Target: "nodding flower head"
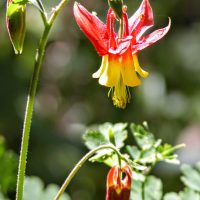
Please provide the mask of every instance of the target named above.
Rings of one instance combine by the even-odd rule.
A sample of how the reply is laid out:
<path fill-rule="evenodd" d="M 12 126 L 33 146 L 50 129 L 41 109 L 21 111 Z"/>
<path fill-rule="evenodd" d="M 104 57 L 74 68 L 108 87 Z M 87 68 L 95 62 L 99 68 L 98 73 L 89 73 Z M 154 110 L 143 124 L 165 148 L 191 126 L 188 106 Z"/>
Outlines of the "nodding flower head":
<path fill-rule="evenodd" d="M 106 24 L 104 23 L 95 15 L 86 10 L 81 4 L 77 3 L 74 4 L 74 15 L 77 23 L 80 28 L 90 40 L 98 54 L 102 56 L 102 62 L 98 71 L 93 74 L 93 78 L 98 78 L 100 84 L 110 88 L 109 93 L 108 93 L 112 98 L 114 105 L 120 108 L 125 108 L 126 104 L 130 102 L 131 96 L 128 88 L 138 86 L 142 83 L 138 76 L 145 78 L 148 76 L 148 72 L 142 69 L 139 64 L 137 54 L 142 50 L 156 42 L 166 35 L 170 28 L 171 23 L 170 19 L 167 27 L 156 30 L 148 35 L 143 35 L 145 31 L 154 25 L 153 12 L 148 0 L 143 0 L 139 8 L 134 15 L 129 18 L 126 12 L 127 6 L 122 6 L 122 16 L 120 34 L 116 33 L 114 30 L 114 23 L 117 18 L 115 13 L 111 7 L 108 11 Z"/>
<path fill-rule="evenodd" d="M 118 166 L 113 166 L 110 170 L 107 176 L 107 189 L 106 200 L 129 200 L 130 198 L 131 185 L 132 179 L 131 180 L 132 174 L 131 168 L 127 165 L 121 168 Z M 125 174 L 125 178 L 122 179 L 122 174 L 120 173 L 124 173 Z"/>

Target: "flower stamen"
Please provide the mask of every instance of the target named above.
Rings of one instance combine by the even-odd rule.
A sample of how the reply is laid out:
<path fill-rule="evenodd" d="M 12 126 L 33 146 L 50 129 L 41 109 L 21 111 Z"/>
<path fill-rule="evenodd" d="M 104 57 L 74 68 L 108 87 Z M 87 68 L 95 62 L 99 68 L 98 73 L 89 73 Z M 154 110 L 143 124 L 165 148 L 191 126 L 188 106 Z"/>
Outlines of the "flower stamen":
<path fill-rule="evenodd" d="M 112 93 L 112 97 L 113 103 L 116 107 L 124 109 L 126 108 L 126 104 L 129 103 L 130 103 L 131 95 L 129 89 L 123 82 L 122 76 L 120 76 L 120 78 L 117 84 L 113 87 L 111 89 L 108 94 L 109 97 L 111 91 Z"/>

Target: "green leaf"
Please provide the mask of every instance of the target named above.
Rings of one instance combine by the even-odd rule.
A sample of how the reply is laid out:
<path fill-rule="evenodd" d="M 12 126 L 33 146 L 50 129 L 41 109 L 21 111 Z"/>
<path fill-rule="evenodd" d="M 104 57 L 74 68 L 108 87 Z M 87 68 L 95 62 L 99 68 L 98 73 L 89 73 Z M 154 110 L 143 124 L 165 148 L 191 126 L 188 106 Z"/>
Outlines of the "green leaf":
<path fill-rule="evenodd" d="M 191 166 L 187 165 L 183 165 L 181 169 L 182 172 L 184 176 L 181 177 L 182 182 L 188 187 L 192 189 L 193 190 L 200 192 L 200 172 L 192 168 Z"/>
<path fill-rule="evenodd" d="M 57 193 L 59 189 L 59 187 L 55 185 L 51 184 L 52 185 L 48 185 L 46 189 L 44 189 L 44 185 L 42 181 L 37 177 L 26 177 L 25 181 L 24 190 L 24 200 L 47 200 L 54 199 L 54 198 Z M 60 200 L 70 200 L 70 198 L 66 193 L 61 196 Z"/>
<path fill-rule="evenodd" d="M 200 194 L 199 194 L 196 192 L 188 188 L 184 188 L 186 189 L 182 192 L 180 192 L 180 194 L 181 200 L 200 200 Z"/>
<path fill-rule="evenodd" d="M 132 181 L 131 190 L 130 200 L 142 200 L 142 188 L 143 182 L 141 181 L 137 181 L 133 179 Z"/>
<path fill-rule="evenodd" d="M 145 126 L 137 125 L 133 123 L 130 126 L 131 131 L 138 145 L 142 150 L 146 150 L 151 148 L 155 143 L 156 142 L 154 137 L 152 133 L 148 131 L 146 127 Z"/>
<path fill-rule="evenodd" d="M 142 151 L 141 154 L 140 162 L 143 164 L 149 163 L 153 163 L 156 162 L 156 158 L 157 160 L 156 155 L 156 149 L 154 148 L 150 148 L 150 149 Z"/>
<path fill-rule="evenodd" d="M 196 165 L 196 168 L 199 172 L 200 174 L 200 163 L 199 161 Z"/>
<path fill-rule="evenodd" d="M 131 195 L 130 200 L 144 200 L 142 199 L 149 200 L 161 200 L 162 198 L 162 184 L 161 180 L 153 176 L 150 176 L 146 177 L 146 181 L 145 178 L 142 182 L 142 180 L 135 180 L 134 175 L 133 173 L 133 177 L 131 191 Z M 144 189 L 144 193 L 143 191 Z M 144 199 L 143 197 L 144 195 Z"/>
<path fill-rule="evenodd" d="M 127 130 L 125 130 L 128 124 L 126 123 L 116 123 L 118 124 L 114 124 L 112 128 L 115 141 L 115 146 L 118 148 L 122 148 L 124 146 L 124 142 L 127 138 L 128 136 L 128 134 Z"/>
<path fill-rule="evenodd" d="M 8 200 L 8 199 L 4 197 L 4 196 L 1 192 L 0 190 L 0 200 Z"/>
<path fill-rule="evenodd" d="M 153 176 L 149 176 L 148 178 L 147 176 L 147 179 L 145 183 L 145 200 L 161 200 L 162 196 L 162 181 L 159 179 Z"/>
<path fill-rule="evenodd" d="M 119 149 L 123 147 L 124 146 L 124 142 L 126 139 L 128 135 L 128 133 L 126 129 L 127 125 L 126 123 L 118 123 L 113 125 L 110 123 L 104 123 L 104 124 L 88 129 L 84 135 L 83 136 L 86 145 L 89 149 L 93 149 L 101 145 L 104 145 L 108 144 L 113 145 L 117 148 Z M 103 162 L 108 165 L 111 166 L 115 163 L 119 161 L 116 160 L 118 159 L 113 150 L 109 149 L 105 149 L 100 151 L 96 153 L 96 155 L 91 158 L 90 157 L 90 161 L 95 162 L 95 161 L 99 162 Z"/>
<path fill-rule="evenodd" d="M 164 199 L 162 200 L 181 200 L 181 199 L 178 194 L 177 194 L 173 192 L 165 194 Z"/>
<path fill-rule="evenodd" d="M 5 194 L 11 190 L 15 188 L 16 182 L 16 177 L 18 160 L 18 156 L 12 151 L 6 149 L 4 141 L 4 138 L 0 136 L 0 188 L 3 194 Z"/>
<path fill-rule="evenodd" d="M 89 149 L 93 149 L 101 145 L 109 144 L 110 143 L 109 140 L 108 136 L 104 135 L 102 132 L 95 130 L 88 130 L 83 136 L 84 141 L 85 139 L 85 144 Z"/>
<path fill-rule="evenodd" d="M 94 162 L 99 162 L 104 163 L 109 166 L 112 167 L 114 165 L 118 164 L 118 157 L 113 151 L 109 149 L 107 149 L 99 151 L 96 155 L 90 158 L 89 161 Z"/>
<path fill-rule="evenodd" d="M 132 159 L 136 160 L 140 158 L 141 152 L 138 148 L 137 146 L 132 146 L 128 145 L 127 144 L 126 149 L 128 153 L 131 157 Z"/>

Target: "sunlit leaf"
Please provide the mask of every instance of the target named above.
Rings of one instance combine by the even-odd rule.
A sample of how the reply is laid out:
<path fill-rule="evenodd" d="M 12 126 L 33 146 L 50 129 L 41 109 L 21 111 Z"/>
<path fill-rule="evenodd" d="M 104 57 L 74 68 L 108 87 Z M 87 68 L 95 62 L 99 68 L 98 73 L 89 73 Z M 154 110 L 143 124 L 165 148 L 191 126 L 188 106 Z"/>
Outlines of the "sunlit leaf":
<path fill-rule="evenodd" d="M 180 194 L 181 200 L 200 200 L 200 194 L 188 188 L 187 188 L 182 192 L 180 192 Z"/>
<path fill-rule="evenodd" d="M 181 200 L 181 199 L 178 194 L 177 194 L 173 192 L 165 194 L 164 199 L 162 200 Z"/>
<path fill-rule="evenodd" d="M 5 194 L 11 190 L 15 188 L 16 182 L 16 176 L 17 170 L 18 158 L 16 154 L 12 151 L 11 150 L 7 150 L 4 143 L 4 138 L 0 136 L 0 187 L 1 191 Z"/>
<path fill-rule="evenodd" d="M 131 157 L 131 158 L 135 160 L 135 159 L 139 159 L 141 154 L 140 150 L 137 148 L 139 147 L 127 145 L 126 148 L 126 149 L 128 153 Z"/>
<path fill-rule="evenodd" d="M 54 198 L 57 193 L 59 189 L 59 187 L 55 185 L 52 184 L 47 186 L 45 190 L 44 185 L 44 183 L 37 177 L 26 177 L 25 181 L 24 190 L 24 200 L 47 200 L 54 199 Z M 61 196 L 60 200 L 70 200 L 70 197 L 65 193 Z"/>
<path fill-rule="evenodd" d="M 149 176 L 148 178 L 147 176 L 147 179 L 145 183 L 145 191 L 144 189 L 145 196 L 145 200 L 161 200 L 162 198 L 162 184 L 161 180 L 153 176 Z"/>
<path fill-rule="evenodd" d="M 143 200 L 142 197 L 142 190 L 143 182 L 141 181 L 137 181 L 133 179 L 132 181 L 131 192 L 130 200 Z"/>
<path fill-rule="evenodd" d="M 110 123 L 104 123 L 104 124 L 88 129 L 84 135 L 83 136 L 86 145 L 89 149 L 93 149 L 101 145 L 107 145 L 105 144 L 113 145 L 117 148 L 119 149 L 123 147 L 128 134 L 126 129 L 127 125 L 126 123 L 118 123 L 113 125 Z M 118 158 L 113 151 L 114 150 L 109 149 L 105 149 L 97 152 L 96 155 L 89 159 L 93 162 L 95 161 L 99 162 L 103 162 L 109 166 L 113 166 L 114 163 L 118 162 Z"/>
<path fill-rule="evenodd" d="M 162 198 L 162 184 L 161 180 L 153 176 L 149 176 L 145 178 L 147 179 L 143 181 L 135 180 L 134 175 L 133 178 L 131 192 L 131 196 L 130 200 L 144 200 L 142 199 L 149 200 L 161 200 Z"/>
<path fill-rule="evenodd" d="M 154 137 L 152 133 L 147 130 L 146 127 L 139 125 L 133 124 L 133 122 L 130 126 L 131 131 L 137 143 L 142 150 L 146 150 L 152 147 L 155 143 L 156 142 Z"/>
<path fill-rule="evenodd" d="M 1 192 L 0 190 L 0 200 L 8 200 L 8 199 L 4 197 L 4 196 Z"/>
<path fill-rule="evenodd" d="M 181 169 L 184 176 L 181 177 L 181 179 L 185 185 L 193 190 L 200 192 L 200 173 L 196 170 L 191 167 L 192 166 L 187 165 L 183 165 Z"/>

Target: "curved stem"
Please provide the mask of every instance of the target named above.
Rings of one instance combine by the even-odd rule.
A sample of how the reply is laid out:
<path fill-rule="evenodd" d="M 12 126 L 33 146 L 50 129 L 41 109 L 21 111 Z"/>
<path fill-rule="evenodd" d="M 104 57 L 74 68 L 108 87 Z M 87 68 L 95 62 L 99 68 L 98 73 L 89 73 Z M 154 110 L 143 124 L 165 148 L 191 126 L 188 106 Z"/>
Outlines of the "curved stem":
<path fill-rule="evenodd" d="M 108 149 L 108 148 L 113 150 L 118 156 L 120 160 L 123 159 L 123 158 L 119 151 L 112 145 L 104 145 L 100 146 L 94 149 L 89 152 L 83 157 L 82 158 L 75 166 L 70 173 L 61 187 L 56 196 L 54 199 L 55 200 L 59 200 L 59 199 L 64 192 L 67 187 L 75 175 L 85 162 L 93 155 L 98 151 L 104 149 Z"/>
<path fill-rule="evenodd" d="M 39 77 L 41 69 L 41 67 L 44 55 L 45 49 L 50 31 L 54 21 L 55 21 L 56 17 L 67 1 L 68 0 L 62 0 L 60 4 L 57 7 L 55 11 L 52 15 L 52 19 L 51 17 L 49 22 L 47 19 L 45 15 L 41 15 L 44 22 L 45 28 L 43 32 L 42 36 L 40 40 L 38 50 L 36 51 L 35 62 L 34 70 L 31 82 L 27 99 L 25 115 L 24 121 L 22 138 L 20 156 L 19 161 L 18 172 L 17 183 L 16 196 L 16 200 L 22 200 L 23 198 L 23 192 L 25 173 L 26 169 L 27 155 L 29 142 L 30 132 L 31 123 L 33 111 L 35 96 Z"/>

